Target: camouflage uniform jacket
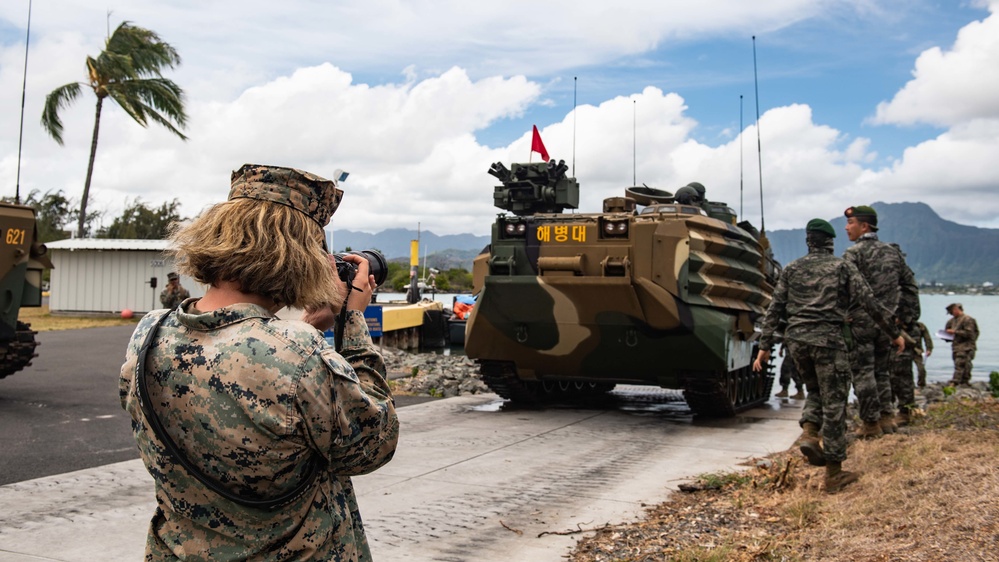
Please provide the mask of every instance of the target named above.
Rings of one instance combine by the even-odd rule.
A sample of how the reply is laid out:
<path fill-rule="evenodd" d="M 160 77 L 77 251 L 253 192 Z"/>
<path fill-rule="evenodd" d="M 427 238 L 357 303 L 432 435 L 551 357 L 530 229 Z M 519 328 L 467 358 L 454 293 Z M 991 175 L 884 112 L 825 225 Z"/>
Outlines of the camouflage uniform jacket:
<path fill-rule="evenodd" d="M 852 264 L 833 255 L 831 249 L 809 248 L 809 254 L 790 263 L 781 273 L 770 304 L 762 323 L 761 349 L 769 349 L 774 343 L 779 329 L 785 319 L 784 339 L 822 347 L 847 350 L 843 330 L 848 308 L 853 304 L 863 307 L 878 324 L 894 338 L 898 335 L 898 328 L 891 323 L 888 311 L 878 304 L 870 288 Z"/>
<path fill-rule="evenodd" d="M 967 349 L 972 350 L 977 349 L 977 340 L 979 336 L 979 331 L 976 320 L 967 314 L 962 314 L 960 317 L 948 319 L 945 329 L 954 329 L 954 338 L 952 342 L 952 347 L 956 349 Z"/>
<path fill-rule="evenodd" d="M 889 244 L 879 241 L 876 233 L 866 233 L 844 252 L 843 258 L 855 265 L 869 285 L 879 303 L 888 309 L 893 317 L 897 315 L 905 324 L 920 317 L 919 295 L 918 287 L 913 273 L 906 263 L 900 251 Z M 858 302 L 854 302 L 850 310 L 851 323 L 871 330 L 874 324 Z"/>
<path fill-rule="evenodd" d="M 162 306 L 169 309 L 176 309 L 182 302 L 190 297 L 189 291 L 181 286 L 178 286 L 176 291 L 171 291 L 169 287 L 165 288 L 159 296 Z"/>
<path fill-rule="evenodd" d="M 924 352 L 932 352 L 934 346 L 931 334 L 924 324 L 920 322 L 914 322 L 914 329 L 915 333 L 910 334 L 916 343 L 915 351 L 920 355 Z"/>
<path fill-rule="evenodd" d="M 371 558 L 349 476 L 373 471 L 393 458 L 400 428 L 386 380 L 383 359 L 373 347 L 362 312 L 349 312 L 341 357 L 315 328 L 303 322 L 281 320 L 255 304 L 239 304 L 204 313 L 194 308 L 198 301 L 190 298 L 165 320 L 149 351 L 145 370 L 152 404 L 170 436 L 191 460 L 234 493 L 274 499 L 299 484 L 311 457 L 318 454 L 326 466 L 301 496 L 272 511 L 241 506 L 213 492 L 174 462 L 143 416 L 135 378 L 137 352 L 159 312 L 149 314 L 139 323 L 129 345 L 120 380 L 120 401 L 132 418 L 133 432 L 146 467 L 154 478 L 157 504 L 147 539 L 146 560 L 367 560 Z"/>

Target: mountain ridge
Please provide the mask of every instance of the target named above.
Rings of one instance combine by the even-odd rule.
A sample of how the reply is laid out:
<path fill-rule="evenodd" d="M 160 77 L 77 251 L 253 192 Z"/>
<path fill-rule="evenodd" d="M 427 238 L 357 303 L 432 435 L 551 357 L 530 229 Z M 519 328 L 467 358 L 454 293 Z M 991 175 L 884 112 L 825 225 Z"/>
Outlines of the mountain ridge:
<path fill-rule="evenodd" d="M 919 283 L 937 283 L 980 284 L 988 281 L 999 284 L 999 229 L 988 229 L 964 225 L 941 218 L 930 206 L 919 202 L 888 203 L 878 202 L 872 204 L 879 214 L 879 240 L 899 244 Z M 425 230 L 420 232 L 420 259 L 432 267 L 443 269 L 458 267 L 470 270 L 474 258 L 490 241 L 490 236 L 469 234 L 439 235 Z M 331 248 L 341 251 L 348 247 L 354 250 L 378 249 L 390 260 L 409 260 L 410 241 L 417 238 L 417 230 L 393 228 L 375 234 L 345 230 L 333 232 Z M 767 233 L 776 258 L 785 265 L 806 253 L 803 227 L 798 229 L 775 230 Z M 847 218 L 841 216 L 828 219 L 836 231 L 835 253 L 840 256 L 850 244 L 844 229 Z"/>

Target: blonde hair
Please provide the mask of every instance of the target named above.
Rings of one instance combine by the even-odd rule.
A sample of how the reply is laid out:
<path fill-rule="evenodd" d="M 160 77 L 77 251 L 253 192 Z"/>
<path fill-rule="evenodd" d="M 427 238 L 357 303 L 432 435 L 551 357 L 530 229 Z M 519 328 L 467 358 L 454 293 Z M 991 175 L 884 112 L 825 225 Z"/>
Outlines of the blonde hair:
<path fill-rule="evenodd" d="M 337 309 L 344 301 L 334 283 L 334 274 L 324 247 L 324 233 L 317 223 L 300 211 L 285 205 L 243 198 L 214 205 L 188 224 L 176 226 L 171 238 L 171 251 L 179 271 L 203 283 L 213 285 L 225 281 L 238 283 L 241 291 L 266 297 L 283 306 L 305 308 L 332 305 Z"/>

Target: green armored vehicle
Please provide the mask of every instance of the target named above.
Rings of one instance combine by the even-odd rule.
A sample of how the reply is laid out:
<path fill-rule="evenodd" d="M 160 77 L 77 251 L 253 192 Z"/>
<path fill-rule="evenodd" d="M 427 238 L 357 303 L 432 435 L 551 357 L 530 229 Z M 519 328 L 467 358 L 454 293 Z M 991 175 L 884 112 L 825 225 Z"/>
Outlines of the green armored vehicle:
<path fill-rule="evenodd" d="M 725 204 L 703 200 L 703 186 L 692 184 L 672 193 L 644 186 L 625 189 L 625 196 L 606 199 L 602 213 L 562 213 L 579 205 L 579 186 L 562 161 L 545 163 L 493 165 L 488 172 L 503 182 L 494 191 L 494 205 L 513 214 L 500 214 L 493 226 L 491 244 L 474 262 L 473 273 L 477 303 L 468 322 L 465 345 L 466 356 L 478 360 L 484 382 L 501 397 L 524 403 L 585 401 L 604 394 L 620 383 L 682 389 L 687 403 L 696 414 L 729 416 L 769 400 L 773 380 L 771 367 L 755 374 L 750 367 L 756 351 L 755 323 L 768 306 L 779 271 L 762 236 L 746 222 L 736 226 L 736 214 Z"/>
<path fill-rule="evenodd" d="M 16 372 L 29 365 L 32 358 L 37 356 L 35 349 L 38 344 L 35 340 L 35 331 L 31 330 L 30 325 L 17 319 L 21 306 L 42 306 L 42 275 L 45 268 L 52 268 L 45 246 L 38 241 L 34 208 L 0 202 L 0 276 L 0 379 Z"/>

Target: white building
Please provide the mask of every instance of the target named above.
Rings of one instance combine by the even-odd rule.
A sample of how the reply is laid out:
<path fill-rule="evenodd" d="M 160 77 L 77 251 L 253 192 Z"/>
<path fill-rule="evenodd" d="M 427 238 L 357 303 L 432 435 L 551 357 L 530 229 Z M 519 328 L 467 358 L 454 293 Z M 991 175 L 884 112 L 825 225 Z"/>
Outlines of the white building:
<path fill-rule="evenodd" d="M 138 315 L 162 307 L 158 296 L 166 284 L 167 273 L 175 271 L 172 259 L 164 253 L 169 243 L 165 240 L 94 239 L 69 239 L 46 244 L 55 268 L 51 271 L 49 308 L 51 312 L 94 313 L 118 314 L 124 309 L 130 309 Z M 180 283 L 195 297 L 203 296 L 206 288 L 192 279 L 181 276 Z M 151 280 L 155 278 L 156 287 L 151 287 Z"/>

